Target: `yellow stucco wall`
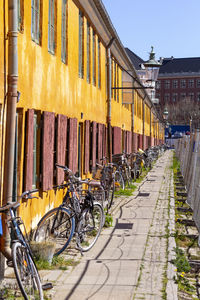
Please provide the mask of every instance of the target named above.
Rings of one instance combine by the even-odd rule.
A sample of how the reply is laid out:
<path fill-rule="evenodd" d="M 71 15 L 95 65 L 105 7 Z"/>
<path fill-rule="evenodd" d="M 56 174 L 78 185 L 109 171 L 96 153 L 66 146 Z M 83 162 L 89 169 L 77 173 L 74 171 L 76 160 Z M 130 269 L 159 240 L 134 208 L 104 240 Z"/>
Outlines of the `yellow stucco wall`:
<path fill-rule="evenodd" d="M 20 115 L 19 128 L 20 140 L 19 138 L 18 171 L 18 194 L 22 194 L 23 184 L 24 152 L 25 122 L 25 113 L 28 109 L 32 108 L 36 110 L 53 112 L 76 118 L 80 121 L 90 120 L 105 124 L 107 123 L 108 107 L 106 89 L 106 55 L 104 42 L 101 40 L 100 48 L 101 64 L 101 87 L 98 89 L 98 73 L 96 68 L 96 85 L 87 82 L 86 74 L 87 66 L 87 21 L 84 15 L 84 78 L 79 78 L 79 9 L 73 0 L 68 0 L 68 22 L 67 37 L 68 41 L 67 58 L 67 65 L 61 61 L 61 7 L 62 1 L 57 1 L 57 19 L 56 48 L 55 55 L 48 53 L 48 9 L 49 1 L 42 1 L 43 5 L 42 12 L 42 26 L 41 46 L 31 40 L 31 1 L 24 1 L 24 11 L 23 32 L 19 32 L 18 37 L 18 62 L 19 70 L 18 89 L 21 94 L 20 100 L 17 106 Z M 62 201 L 63 191 L 50 191 L 38 194 L 38 199 L 33 199 L 23 203 L 20 208 L 20 214 L 26 225 L 28 230 L 36 225 L 39 220 L 48 209 L 58 205 Z M 132 123 L 132 112 L 131 105 L 122 105 L 122 91 L 119 91 L 119 102 L 113 96 L 111 102 L 111 125 L 121 127 L 122 129 L 131 131 Z M 1 8 L 0 16 L 0 103 L 3 103 L 4 95 L 4 35 L 3 28 L 4 12 Z M 143 134 L 143 103 L 142 98 L 138 92 L 134 90 L 134 131 L 139 134 Z M 145 125 L 145 134 L 149 136 L 150 130 L 148 120 Z M 119 86 L 121 86 L 122 78 L 122 72 L 119 67 Z M 90 50 L 92 54 L 92 28 L 95 28 L 95 24 L 91 24 L 91 46 Z M 90 69 L 92 78 L 92 58 L 91 60 Z M 145 115 L 150 113 L 146 107 Z M 96 46 L 96 65 L 97 67 L 97 50 Z M 5 33 L 8 30 L 6 21 L 6 26 Z M 96 34 L 96 45 L 98 36 Z"/>
<path fill-rule="evenodd" d="M 143 103 L 142 98 L 138 92 L 136 90 L 134 93 L 134 132 L 138 134 L 143 134 Z"/>
<path fill-rule="evenodd" d="M 150 136 L 150 115 L 151 111 L 147 104 L 145 104 L 145 130 L 144 132 L 145 136 Z"/>

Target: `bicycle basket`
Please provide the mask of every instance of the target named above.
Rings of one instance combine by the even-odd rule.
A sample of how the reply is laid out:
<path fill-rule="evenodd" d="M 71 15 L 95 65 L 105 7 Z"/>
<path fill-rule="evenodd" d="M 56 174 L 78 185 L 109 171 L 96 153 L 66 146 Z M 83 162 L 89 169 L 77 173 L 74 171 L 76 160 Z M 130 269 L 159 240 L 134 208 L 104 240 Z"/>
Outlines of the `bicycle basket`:
<path fill-rule="evenodd" d="M 93 178 L 97 180 L 100 180 L 102 176 L 102 169 L 98 168 L 97 167 L 96 172 L 93 173 Z"/>
<path fill-rule="evenodd" d="M 124 158 L 123 154 L 116 154 L 112 155 L 112 162 L 118 165 L 122 165 L 124 162 Z"/>

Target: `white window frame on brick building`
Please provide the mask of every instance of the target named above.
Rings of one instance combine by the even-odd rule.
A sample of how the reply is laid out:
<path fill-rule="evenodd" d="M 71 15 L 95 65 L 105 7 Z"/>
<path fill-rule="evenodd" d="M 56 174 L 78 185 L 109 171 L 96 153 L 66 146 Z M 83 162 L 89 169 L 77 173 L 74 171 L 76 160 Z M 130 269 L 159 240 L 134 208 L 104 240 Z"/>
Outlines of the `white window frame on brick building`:
<path fill-rule="evenodd" d="M 164 88 L 166 89 L 170 89 L 170 81 L 169 80 L 165 80 L 164 83 Z"/>
<path fill-rule="evenodd" d="M 185 79 L 181 79 L 180 82 L 180 87 L 182 88 L 186 88 L 186 80 Z"/>
<path fill-rule="evenodd" d="M 194 93 L 188 93 L 188 96 L 191 101 L 195 100 L 194 99 Z"/>
<path fill-rule="evenodd" d="M 164 101 L 165 103 L 170 101 L 170 94 L 168 93 L 166 94 L 164 94 Z"/>
<path fill-rule="evenodd" d="M 177 93 L 173 93 L 172 96 L 172 102 L 177 102 L 178 98 L 178 94 Z"/>
<path fill-rule="evenodd" d="M 178 87 L 178 80 L 173 80 L 172 83 L 172 87 L 173 89 L 177 89 Z"/>
<path fill-rule="evenodd" d="M 180 100 L 185 100 L 186 96 L 186 93 L 181 93 L 180 96 Z"/>
<path fill-rule="evenodd" d="M 200 88 L 200 79 L 196 79 L 196 87 L 199 88 Z"/>
<path fill-rule="evenodd" d="M 188 88 L 194 88 L 194 79 L 189 79 L 188 82 Z"/>

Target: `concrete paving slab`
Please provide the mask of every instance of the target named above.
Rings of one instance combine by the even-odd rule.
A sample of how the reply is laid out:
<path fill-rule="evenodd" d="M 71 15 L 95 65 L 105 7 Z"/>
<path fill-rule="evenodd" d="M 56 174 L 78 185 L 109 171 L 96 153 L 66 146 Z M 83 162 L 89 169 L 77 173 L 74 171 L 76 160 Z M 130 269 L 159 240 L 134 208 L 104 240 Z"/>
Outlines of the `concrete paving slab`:
<path fill-rule="evenodd" d="M 109 285 L 104 286 L 98 285 L 93 286 L 89 285 L 82 285 L 80 284 L 78 289 L 73 290 L 74 286 L 72 285 L 65 285 L 61 290 L 56 293 L 56 298 L 60 300 L 68 300 L 66 299 L 75 300 L 79 299 L 104 300 L 110 300 L 123 299 L 132 300 L 132 296 L 134 292 L 135 287 L 126 285 L 120 286 L 119 286 L 117 290 L 115 285 Z M 63 295 L 67 295 L 65 296 L 63 298 Z"/>

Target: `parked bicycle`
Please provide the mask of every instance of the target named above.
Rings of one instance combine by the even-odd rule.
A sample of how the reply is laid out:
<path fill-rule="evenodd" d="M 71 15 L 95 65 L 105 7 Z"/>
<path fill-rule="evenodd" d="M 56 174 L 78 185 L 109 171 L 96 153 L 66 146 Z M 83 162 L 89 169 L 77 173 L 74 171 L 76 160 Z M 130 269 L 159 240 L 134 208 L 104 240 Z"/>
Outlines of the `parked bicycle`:
<path fill-rule="evenodd" d="M 17 208 L 21 205 L 19 202 L 14 202 L 7 205 L 0 207 L 0 212 L 5 213 L 10 215 L 10 219 L 8 221 L 8 225 L 10 233 L 12 254 L 12 261 L 8 263 L 15 268 L 14 270 L 18 284 L 23 296 L 26 300 L 31 299 L 43 299 L 43 287 L 41 283 L 40 277 L 33 259 L 33 255 L 29 245 L 25 226 L 21 218 L 15 216 Z M 21 197 L 26 199 L 35 198 L 31 194 L 39 190 L 34 190 L 30 191 L 27 191 L 22 194 Z M 20 226 L 23 226 L 23 230 L 25 234 L 22 233 Z"/>
<path fill-rule="evenodd" d="M 34 239 L 37 241 L 54 241 L 56 244 L 55 256 L 61 254 L 69 244 L 73 236 L 75 235 L 77 248 L 82 252 L 80 253 L 90 250 L 96 242 L 100 234 L 104 220 L 104 216 L 103 209 L 100 203 L 97 202 L 90 191 L 86 191 L 84 196 L 80 196 L 78 192 L 80 192 L 80 186 L 89 182 L 86 180 L 82 180 L 74 175 L 71 170 L 64 166 L 56 164 L 56 167 L 63 169 L 67 176 L 67 183 L 59 185 L 57 188 L 68 188 L 65 194 L 61 205 L 47 212 L 42 218 L 38 224 Z"/>
<path fill-rule="evenodd" d="M 111 207 L 113 203 L 114 194 L 115 188 L 115 179 L 113 165 L 112 163 L 106 163 L 107 159 L 108 158 L 104 157 L 100 160 L 103 162 L 103 165 L 96 163 L 96 171 L 94 175 L 93 173 L 94 180 L 89 181 L 88 186 L 88 188 L 96 198 L 97 199 L 99 200 L 102 205 L 107 211 L 108 212 Z"/>

